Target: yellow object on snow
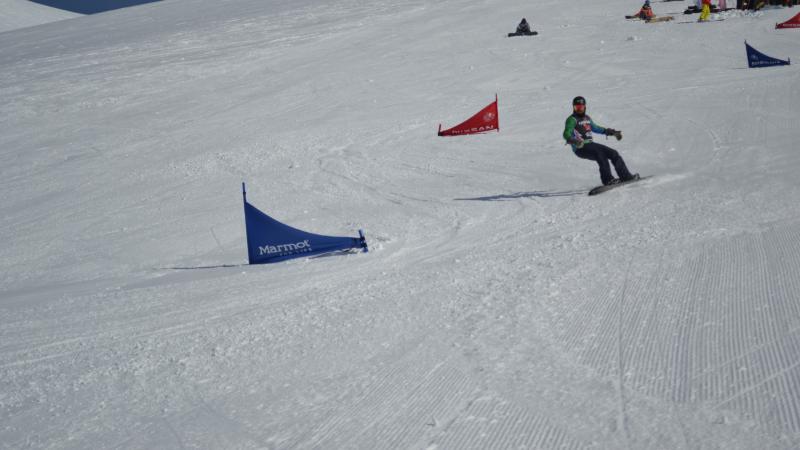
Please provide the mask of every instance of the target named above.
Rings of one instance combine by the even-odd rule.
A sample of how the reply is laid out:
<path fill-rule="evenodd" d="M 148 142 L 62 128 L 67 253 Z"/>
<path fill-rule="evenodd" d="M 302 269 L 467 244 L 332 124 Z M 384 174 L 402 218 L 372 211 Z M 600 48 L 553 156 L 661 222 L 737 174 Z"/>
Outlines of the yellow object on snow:
<path fill-rule="evenodd" d="M 699 21 L 707 21 L 710 15 L 710 7 L 709 5 L 704 3 L 702 7 L 702 10 L 699 19 Z"/>

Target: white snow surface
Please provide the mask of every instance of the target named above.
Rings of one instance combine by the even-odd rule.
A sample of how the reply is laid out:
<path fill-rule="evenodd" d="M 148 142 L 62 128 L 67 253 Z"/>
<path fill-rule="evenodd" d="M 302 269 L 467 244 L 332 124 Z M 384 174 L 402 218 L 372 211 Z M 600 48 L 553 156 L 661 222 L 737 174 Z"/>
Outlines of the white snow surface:
<path fill-rule="evenodd" d="M 47 23 L 81 16 L 82 15 L 38 4 L 28 0 L 0 0 L 0 33 L 8 31 Z M 1 42 L 5 43 L 6 38 L 14 40 L 11 36 L 2 38 Z"/>
<path fill-rule="evenodd" d="M 773 57 L 798 59 L 798 30 L 773 30 L 792 10 L 730 15 L 724 22 L 680 24 L 685 3 L 653 3 L 657 14 L 678 13 L 673 23 L 646 24 L 622 19 L 639 5 L 623 0 L 538 1 L 364 0 L 175 0 L 11 31 L 0 40 L 0 448 L 341 448 L 490 449 L 527 448 L 678 449 L 787 449 L 800 447 L 800 156 L 797 134 L 800 74 L 795 66 L 747 70 L 743 40 Z M 240 182 L 248 182 L 248 200 L 278 220 L 313 233 L 354 236 L 363 227 L 371 252 L 247 266 Z M 592 198 L 584 194 L 599 181 L 596 164 L 576 158 L 560 137 L 575 95 L 585 95 L 595 122 L 624 131 L 623 141 L 597 139 L 619 150 L 633 171 L 654 177 Z M 437 125 L 454 126 L 494 100 L 499 95 L 500 133 L 450 138 L 436 137 Z M 534 38 L 506 38 L 523 15 L 541 35 Z"/>

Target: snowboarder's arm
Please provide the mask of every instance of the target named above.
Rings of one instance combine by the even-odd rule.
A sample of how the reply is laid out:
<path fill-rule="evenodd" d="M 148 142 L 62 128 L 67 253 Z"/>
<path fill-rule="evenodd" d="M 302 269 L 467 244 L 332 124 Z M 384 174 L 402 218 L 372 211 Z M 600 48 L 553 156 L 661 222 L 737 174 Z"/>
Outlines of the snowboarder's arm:
<path fill-rule="evenodd" d="M 590 125 L 593 133 L 605 134 L 605 128 L 598 125 L 592 120 L 590 118 Z"/>
<path fill-rule="evenodd" d="M 563 137 L 568 143 L 572 143 L 575 140 L 574 135 L 574 131 L 577 124 L 576 120 L 573 116 L 569 116 L 566 121 L 565 128 L 563 133 Z"/>

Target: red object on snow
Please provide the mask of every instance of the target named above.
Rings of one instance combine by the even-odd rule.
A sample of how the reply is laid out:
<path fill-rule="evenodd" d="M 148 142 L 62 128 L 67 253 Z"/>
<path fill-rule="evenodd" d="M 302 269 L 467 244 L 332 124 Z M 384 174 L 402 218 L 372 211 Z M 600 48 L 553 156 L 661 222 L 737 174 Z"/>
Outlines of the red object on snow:
<path fill-rule="evenodd" d="M 785 28 L 800 28 L 800 13 L 799 13 L 790 19 L 785 22 L 778 24 L 776 24 L 776 29 Z"/>
<path fill-rule="evenodd" d="M 482 133 L 497 130 L 499 133 L 499 122 L 497 102 L 497 94 L 494 102 L 490 104 L 474 115 L 462 123 L 456 126 L 446 130 L 442 130 L 440 123 L 438 136 L 452 136 Z"/>

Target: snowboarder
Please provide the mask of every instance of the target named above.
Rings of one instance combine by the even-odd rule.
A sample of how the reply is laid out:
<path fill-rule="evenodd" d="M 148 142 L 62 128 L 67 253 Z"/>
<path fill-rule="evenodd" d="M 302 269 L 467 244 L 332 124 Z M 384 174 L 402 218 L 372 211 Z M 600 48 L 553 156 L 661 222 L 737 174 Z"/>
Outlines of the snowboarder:
<path fill-rule="evenodd" d="M 650 5 L 650 0 L 645 0 L 643 5 L 637 14 L 633 16 L 643 20 L 648 21 L 654 18 L 655 16 L 652 9 Z"/>
<path fill-rule="evenodd" d="M 516 29 L 516 31 L 512 33 L 508 33 L 508 37 L 519 36 L 535 36 L 539 33 L 535 31 L 531 31 L 530 26 L 526 19 L 522 18 L 521 22 L 519 24 Z"/>
<path fill-rule="evenodd" d="M 573 113 L 567 118 L 563 136 L 566 141 L 570 144 L 575 155 L 581 158 L 596 161 L 599 166 L 601 180 L 604 186 L 638 179 L 639 175 L 630 173 L 623 159 L 617 151 L 604 145 L 593 142 L 592 132 L 601 133 L 607 136 L 614 136 L 619 140 L 623 139 L 621 131 L 601 127 L 594 123 L 586 111 L 586 101 L 584 97 L 578 96 L 573 99 Z M 614 178 L 610 169 L 609 160 L 613 164 L 619 178 Z"/>
<path fill-rule="evenodd" d="M 653 10 L 650 5 L 650 0 L 646 0 L 641 8 L 636 14 L 632 15 L 625 15 L 626 19 L 640 19 L 648 23 L 659 22 L 663 22 L 673 20 L 673 17 L 669 15 L 663 16 L 656 16 Z"/>
<path fill-rule="evenodd" d="M 525 18 L 522 18 L 522 19 L 518 26 L 517 25 L 516 33 L 520 35 L 522 35 L 530 33 L 531 31 L 530 27 L 528 23 Z"/>

